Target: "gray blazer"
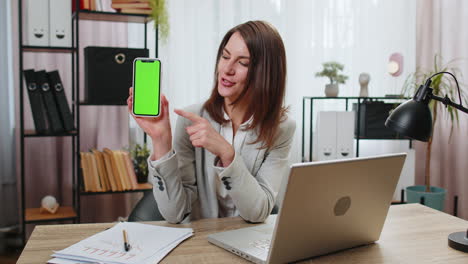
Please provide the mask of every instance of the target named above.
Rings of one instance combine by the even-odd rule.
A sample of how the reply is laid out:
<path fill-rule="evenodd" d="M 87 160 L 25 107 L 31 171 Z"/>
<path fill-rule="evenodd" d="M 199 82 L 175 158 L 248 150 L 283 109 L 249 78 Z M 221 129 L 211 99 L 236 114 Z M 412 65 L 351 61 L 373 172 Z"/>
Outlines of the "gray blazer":
<path fill-rule="evenodd" d="M 244 145 L 239 152 L 235 152 L 234 161 L 217 175 L 214 168 L 218 158 L 203 148 L 194 148 L 184 127 L 191 125 L 190 120 L 180 117 L 177 120 L 173 146 L 175 153 L 154 168 L 148 160 L 150 178 L 153 184 L 153 193 L 162 216 L 170 223 L 177 223 L 204 218 L 219 218 L 219 209 L 216 190 L 219 180 L 223 181 L 224 185 L 232 199 L 241 217 L 247 221 L 254 222 L 263 222 L 268 216 L 275 205 L 276 195 L 271 184 L 273 177 L 285 178 L 289 172 L 288 159 L 296 125 L 294 121 L 289 118 L 280 124 L 278 135 L 272 148 L 268 149 L 258 149 L 261 143 L 253 144 L 247 144 L 256 140 L 256 134 L 252 131 L 247 133 Z M 220 124 L 211 119 L 208 113 L 202 109 L 202 104 L 189 106 L 185 110 L 199 115 L 207 119 L 216 130 L 220 131 Z"/>

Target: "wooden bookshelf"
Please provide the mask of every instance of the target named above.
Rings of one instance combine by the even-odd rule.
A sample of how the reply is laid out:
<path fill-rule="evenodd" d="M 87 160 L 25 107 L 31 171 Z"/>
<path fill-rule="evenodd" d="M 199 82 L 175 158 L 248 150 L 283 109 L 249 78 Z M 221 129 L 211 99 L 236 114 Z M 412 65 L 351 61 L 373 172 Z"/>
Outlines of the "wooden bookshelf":
<path fill-rule="evenodd" d="M 152 20 L 151 17 L 144 14 L 116 13 L 118 12 L 102 12 L 98 11 L 80 10 L 78 13 L 80 21 L 81 20 L 106 21 L 109 22 L 116 22 L 139 23 L 146 23 Z M 76 12 L 72 15 L 76 16 Z"/>
<path fill-rule="evenodd" d="M 69 136 L 73 136 L 77 135 L 77 131 L 75 130 L 67 132 L 63 132 L 54 134 L 39 134 L 34 130 L 30 130 L 26 129 L 25 131 L 24 129 L 24 136 L 27 137 L 58 137 Z"/>
<path fill-rule="evenodd" d="M 25 45 L 21 47 L 24 52 L 37 52 L 56 53 L 71 53 L 75 51 L 76 50 L 71 47 L 62 47 L 44 46 L 33 46 Z"/>
<path fill-rule="evenodd" d="M 60 206 L 56 213 L 54 214 L 46 213 L 42 213 L 40 212 L 40 208 L 26 208 L 25 211 L 25 222 L 29 223 L 40 222 L 50 221 L 67 220 L 72 220 L 74 219 L 78 216 L 72 206 Z"/>
<path fill-rule="evenodd" d="M 152 190 L 153 185 L 152 185 L 148 183 L 139 183 L 137 188 L 136 189 L 120 191 L 116 191 L 98 192 L 86 192 L 82 191 L 81 194 L 82 195 L 96 195 L 107 194 L 126 193 L 139 192 L 148 191 Z"/>

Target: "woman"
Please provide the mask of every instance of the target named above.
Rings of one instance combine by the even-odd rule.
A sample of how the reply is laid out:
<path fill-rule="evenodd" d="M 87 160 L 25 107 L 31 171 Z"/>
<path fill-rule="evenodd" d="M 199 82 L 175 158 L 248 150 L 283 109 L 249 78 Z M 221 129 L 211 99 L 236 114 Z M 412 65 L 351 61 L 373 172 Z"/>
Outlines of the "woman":
<path fill-rule="evenodd" d="M 177 122 L 173 145 L 169 115 L 169 102 L 163 95 L 161 116 L 157 118 L 134 117 L 141 128 L 152 138 L 153 152 L 149 159 L 149 172 L 152 177 L 154 195 L 161 213 L 168 222 L 177 223 L 203 218 L 239 216 L 249 222 L 263 222 L 273 209 L 277 193 L 271 184 L 280 182 L 289 173 L 288 158 L 295 129 L 295 123 L 287 117 L 283 104 L 285 92 L 286 68 L 285 50 L 281 37 L 271 25 L 261 21 L 250 21 L 232 28 L 224 37 L 218 51 L 214 79 L 214 86 L 210 98 L 202 105 L 195 105 L 182 110 L 174 110 L 179 116 Z M 132 108 L 132 88 L 127 101 L 130 113 Z"/>

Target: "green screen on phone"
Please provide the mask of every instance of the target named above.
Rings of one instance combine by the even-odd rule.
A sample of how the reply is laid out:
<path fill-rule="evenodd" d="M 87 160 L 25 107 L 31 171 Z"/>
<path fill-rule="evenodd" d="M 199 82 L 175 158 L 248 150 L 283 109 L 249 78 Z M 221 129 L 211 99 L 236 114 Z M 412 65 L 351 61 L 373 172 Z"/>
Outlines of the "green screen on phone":
<path fill-rule="evenodd" d="M 160 60 L 142 59 L 135 60 L 134 71 L 134 85 L 133 90 L 134 94 L 133 107 L 134 114 L 138 115 L 157 116 L 159 115 L 160 107 Z"/>

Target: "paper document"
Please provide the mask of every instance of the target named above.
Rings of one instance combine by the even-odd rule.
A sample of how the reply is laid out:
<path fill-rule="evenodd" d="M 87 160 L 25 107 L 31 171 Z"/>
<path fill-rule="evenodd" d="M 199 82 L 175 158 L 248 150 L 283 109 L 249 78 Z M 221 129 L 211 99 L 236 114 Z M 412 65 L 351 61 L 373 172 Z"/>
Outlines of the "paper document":
<path fill-rule="evenodd" d="M 139 263 L 144 263 L 152 264 L 157 263 L 161 260 L 173 249 L 184 240 L 193 235 L 193 230 L 190 228 L 174 228 L 135 223 L 124 222 L 117 224 L 109 229 L 94 235 L 60 251 L 55 252 L 52 256 L 56 259 L 51 259 L 48 263 L 70 263 L 65 260 L 73 260 L 73 263 L 113 263 L 117 264 L 124 263 L 134 264 Z M 123 230 L 126 230 L 128 241 L 130 247 L 129 251 L 124 251 Z"/>

